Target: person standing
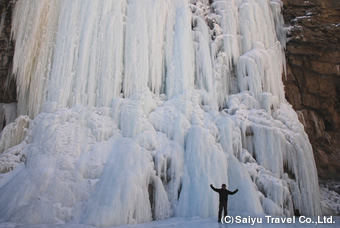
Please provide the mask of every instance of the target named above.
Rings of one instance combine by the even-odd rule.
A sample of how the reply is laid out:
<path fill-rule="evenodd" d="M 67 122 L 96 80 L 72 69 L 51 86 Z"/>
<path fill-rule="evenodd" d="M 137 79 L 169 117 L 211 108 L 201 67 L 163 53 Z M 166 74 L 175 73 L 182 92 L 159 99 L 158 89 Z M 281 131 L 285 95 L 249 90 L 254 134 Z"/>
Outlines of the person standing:
<path fill-rule="evenodd" d="M 218 222 L 221 222 L 222 214 L 222 210 L 224 210 L 224 217 L 227 216 L 228 213 L 227 210 L 228 199 L 228 195 L 232 195 L 238 192 L 238 189 L 232 192 L 226 189 L 226 184 L 222 184 L 222 188 L 220 189 L 215 188 L 212 184 L 210 186 L 214 191 L 219 193 L 219 205 L 218 218 Z"/>

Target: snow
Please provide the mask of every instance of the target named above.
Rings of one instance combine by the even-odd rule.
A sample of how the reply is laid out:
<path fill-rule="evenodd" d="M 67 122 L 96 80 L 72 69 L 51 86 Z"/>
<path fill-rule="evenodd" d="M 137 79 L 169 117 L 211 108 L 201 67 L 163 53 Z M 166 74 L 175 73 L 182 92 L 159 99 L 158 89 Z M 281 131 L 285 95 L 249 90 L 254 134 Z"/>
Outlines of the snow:
<path fill-rule="evenodd" d="M 12 32 L 16 47 L 13 65 L 18 88 L 18 119 L 4 128 L 0 141 L 0 223 L 12 225 L 54 224 L 100 226 L 109 226 L 152 222 L 150 226 L 172 226 L 180 222 L 184 226 L 201 223 L 214 226 L 211 218 L 217 215 L 218 195 L 209 188 L 210 183 L 218 187 L 224 182 L 231 191 L 238 188 L 239 192 L 228 199 L 232 214 L 293 216 L 296 208 L 304 215 L 315 216 L 323 214 L 316 170 L 311 146 L 296 113 L 285 99 L 282 78 L 284 67 L 281 1 L 217 0 L 210 6 L 207 1 L 166 0 L 162 1 L 148 0 L 99 0 L 50 1 L 18 0 L 15 7 Z"/>
<path fill-rule="evenodd" d="M 327 181 L 327 183 L 321 183 L 320 186 L 321 195 L 322 199 L 322 203 L 323 207 L 328 209 L 330 211 L 327 211 L 328 214 L 332 214 L 339 215 L 340 213 L 340 183 L 335 181 Z"/>

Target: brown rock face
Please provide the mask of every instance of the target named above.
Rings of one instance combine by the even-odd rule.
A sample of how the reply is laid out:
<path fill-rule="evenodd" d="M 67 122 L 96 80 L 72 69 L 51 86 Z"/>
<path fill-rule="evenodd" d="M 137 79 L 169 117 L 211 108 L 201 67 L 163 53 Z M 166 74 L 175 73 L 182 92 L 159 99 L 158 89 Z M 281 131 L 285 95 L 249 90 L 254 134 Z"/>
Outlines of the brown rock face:
<path fill-rule="evenodd" d="M 11 0 L 0 0 L 0 12 L 1 16 L 0 33 L 0 103 L 10 103 L 16 101 L 16 86 L 14 80 L 9 77 L 13 71 L 11 71 L 12 65 L 12 60 L 14 52 L 14 48 L 13 44 L 10 39 L 11 29 L 11 25 L 12 5 Z"/>
<path fill-rule="evenodd" d="M 340 50 L 339 46 L 340 34 L 340 0 L 283 0 L 284 5 L 283 12 L 285 23 L 291 26 L 289 37 L 286 50 L 287 64 L 287 78 L 284 79 L 286 95 L 287 99 L 299 113 L 313 147 L 318 172 L 320 179 L 329 179 L 340 180 Z"/>

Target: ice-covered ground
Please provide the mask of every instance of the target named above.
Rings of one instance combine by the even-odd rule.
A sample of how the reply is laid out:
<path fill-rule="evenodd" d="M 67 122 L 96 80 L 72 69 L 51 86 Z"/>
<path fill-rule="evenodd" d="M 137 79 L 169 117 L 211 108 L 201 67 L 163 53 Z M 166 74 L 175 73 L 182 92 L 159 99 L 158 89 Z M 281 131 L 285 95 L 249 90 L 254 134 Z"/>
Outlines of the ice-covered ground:
<path fill-rule="evenodd" d="M 222 228 L 233 227 L 244 228 L 249 227 L 282 228 L 313 228 L 311 227 L 320 228 L 333 228 L 339 227 L 340 223 L 340 217 L 327 217 L 324 222 L 324 218 L 306 217 L 307 218 L 301 217 L 300 218 L 296 217 L 294 222 L 293 217 L 291 223 L 285 222 L 275 222 L 265 217 L 250 217 L 244 216 L 241 218 L 246 219 L 239 223 L 227 224 L 218 223 L 215 217 L 205 218 L 204 219 L 197 217 L 187 218 L 179 217 L 173 218 L 141 224 L 137 224 L 116 226 L 113 228 L 170 228 L 174 227 L 179 228 Z M 93 228 L 95 227 L 81 224 L 74 224 L 42 225 L 22 225 L 11 223 L 4 223 L 0 224 L 0 228 Z M 272 217 L 276 219 L 282 219 L 282 217 Z M 255 220 L 257 221 L 252 223 L 251 218 Z M 324 223 L 317 223 L 321 221 Z"/>
<path fill-rule="evenodd" d="M 334 214 L 339 215 L 340 215 L 340 182 L 332 181 L 322 181 L 320 185 L 320 189 L 322 200 L 322 205 L 326 208 L 328 208 L 332 210 Z"/>

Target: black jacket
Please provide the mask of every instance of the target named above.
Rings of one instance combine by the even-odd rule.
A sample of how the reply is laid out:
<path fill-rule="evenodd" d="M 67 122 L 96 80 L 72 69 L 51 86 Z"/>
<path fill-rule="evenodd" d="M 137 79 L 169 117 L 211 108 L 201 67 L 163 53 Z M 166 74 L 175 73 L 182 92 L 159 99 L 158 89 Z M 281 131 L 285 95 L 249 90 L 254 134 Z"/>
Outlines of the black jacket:
<path fill-rule="evenodd" d="M 217 189 L 215 188 L 211 185 L 209 186 L 215 191 L 219 193 L 219 202 L 222 203 L 227 203 L 228 199 L 228 195 L 232 195 L 236 193 L 239 190 L 237 189 L 233 192 L 230 191 L 226 189 Z"/>

